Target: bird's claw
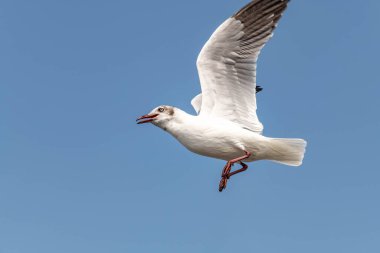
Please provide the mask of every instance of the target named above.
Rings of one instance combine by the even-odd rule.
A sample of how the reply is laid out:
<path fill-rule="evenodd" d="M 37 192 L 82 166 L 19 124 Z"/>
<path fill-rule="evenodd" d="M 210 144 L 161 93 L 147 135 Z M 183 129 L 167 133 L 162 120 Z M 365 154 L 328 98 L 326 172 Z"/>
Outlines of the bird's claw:
<path fill-rule="evenodd" d="M 221 180 L 220 181 L 219 188 L 219 192 L 221 192 L 226 188 L 228 179 L 226 176 L 222 176 Z"/>
<path fill-rule="evenodd" d="M 249 167 L 244 163 L 241 161 L 243 160 L 250 157 L 251 153 L 244 151 L 245 153 L 245 155 L 229 161 L 227 163 L 223 169 L 219 186 L 219 192 L 221 192 L 226 188 L 227 182 L 230 178 L 231 176 L 239 173 L 244 171 Z M 231 167 L 238 162 L 242 165 L 242 168 L 231 172 Z"/>

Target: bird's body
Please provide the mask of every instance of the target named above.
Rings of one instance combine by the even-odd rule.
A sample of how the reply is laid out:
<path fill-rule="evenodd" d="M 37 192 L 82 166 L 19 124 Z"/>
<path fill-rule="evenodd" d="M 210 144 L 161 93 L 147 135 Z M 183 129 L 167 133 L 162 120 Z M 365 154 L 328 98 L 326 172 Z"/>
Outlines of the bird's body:
<path fill-rule="evenodd" d="M 222 119 L 191 115 L 177 108 L 173 108 L 176 116 L 173 120 L 156 123 L 152 123 L 162 128 L 174 137 L 184 146 L 189 150 L 200 155 L 206 156 L 228 161 L 240 156 L 246 151 L 251 153 L 251 156 L 243 161 L 250 162 L 260 160 L 270 160 L 291 165 L 299 165 L 302 160 L 306 142 L 300 139 L 282 139 L 266 137 L 243 127 L 233 122 Z M 296 146 L 296 153 L 289 149 L 291 145 Z"/>
<path fill-rule="evenodd" d="M 192 152 L 205 156 L 211 157 L 228 161 L 242 155 L 242 150 L 252 151 L 258 151 L 259 147 L 253 147 L 261 141 L 264 141 L 264 137 L 248 130 L 242 128 L 236 124 L 222 119 L 197 116 L 191 115 L 177 109 L 176 110 L 176 114 L 178 115 L 175 120 L 169 121 L 164 127 L 165 130 L 172 135 L 183 145 Z M 259 153 L 254 152 L 255 156 Z M 251 146 L 247 144 L 251 142 Z"/>
<path fill-rule="evenodd" d="M 226 187 L 227 181 L 231 176 L 243 171 L 249 167 L 243 162 L 250 162 L 260 160 L 270 160 L 292 166 L 298 166 L 302 164 L 306 145 L 306 141 L 299 139 L 290 139 L 270 138 L 262 135 L 263 125 L 259 120 L 257 114 L 256 95 L 261 89 L 256 83 L 256 76 L 257 60 L 262 48 L 271 37 L 276 26 L 288 4 L 289 0 L 253 0 L 234 15 L 223 22 L 211 36 L 200 52 L 197 61 L 197 66 L 201 83 L 202 93 L 196 96 L 191 102 L 198 115 L 191 115 L 177 108 L 169 106 L 161 106 L 154 109 L 148 114 L 139 118 L 139 124 L 150 122 L 168 132 L 189 150 L 200 155 L 226 160 L 227 164 L 223 170 L 219 190 L 221 191 Z M 240 163 L 242 168 L 231 173 L 231 166 L 235 163 Z"/>

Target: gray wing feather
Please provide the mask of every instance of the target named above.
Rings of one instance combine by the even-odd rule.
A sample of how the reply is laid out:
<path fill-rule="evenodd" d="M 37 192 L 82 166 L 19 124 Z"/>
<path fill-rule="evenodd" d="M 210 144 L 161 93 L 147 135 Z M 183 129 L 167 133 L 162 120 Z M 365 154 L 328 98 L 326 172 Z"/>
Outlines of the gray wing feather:
<path fill-rule="evenodd" d="M 201 51 L 198 57 L 197 65 L 201 83 L 202 93 L 202 97 L 200 115 L 216 117 L 221 117 L 239 124 L 253 131 L 262 133 L 263 127 L 256 114 L 256 63 L 261 50 L 267 41 L 272 37 L 273 31 L 287 6 L 289 0 L 257 0 L 249 3 L 234 15 L 223 23 L 212 35 Z"/>

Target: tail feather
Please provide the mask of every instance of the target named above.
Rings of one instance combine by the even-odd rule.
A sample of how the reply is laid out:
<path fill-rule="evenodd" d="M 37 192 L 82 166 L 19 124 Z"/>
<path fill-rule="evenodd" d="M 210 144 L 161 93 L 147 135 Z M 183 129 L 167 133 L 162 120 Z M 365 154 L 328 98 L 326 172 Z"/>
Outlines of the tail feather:
<path fill-rule="evenodd" d="M 302 163 L 307 143 L 304 139 L 297 139 L 275 138 L 271 138 L 270 141 L 271 144 L 267 159 L 276 162 L 284 164 L 291 166 L 300 166 Z"/>

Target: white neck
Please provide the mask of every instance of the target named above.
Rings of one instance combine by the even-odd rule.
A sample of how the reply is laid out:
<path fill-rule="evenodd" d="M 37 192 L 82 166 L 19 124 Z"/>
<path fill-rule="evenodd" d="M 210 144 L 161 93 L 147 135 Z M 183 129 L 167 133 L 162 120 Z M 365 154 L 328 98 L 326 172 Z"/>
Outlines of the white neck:
<path fill-rule="evenodd" d="M 156 124 L 155 125 L 159 127 L 173 135 L 174 137 L 178 137 L 179 132 L 184 129 L 184 125 L 188 124 L 193 121 L 195 120 L 196 116 L 192 115 L 189 114 L 177 108 L 176 107 L 174 113 L 173 117 L 169 120 L 160 122 Z"/>

